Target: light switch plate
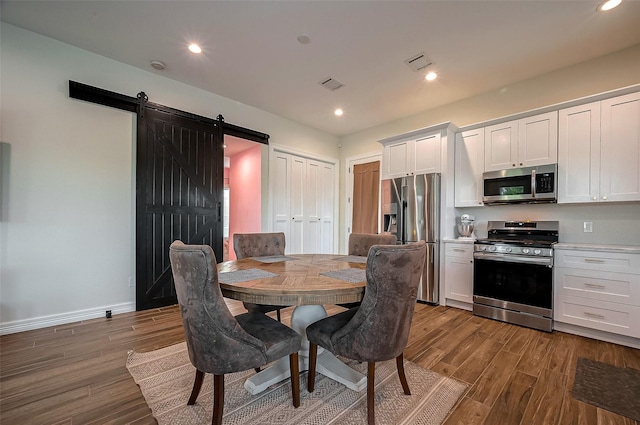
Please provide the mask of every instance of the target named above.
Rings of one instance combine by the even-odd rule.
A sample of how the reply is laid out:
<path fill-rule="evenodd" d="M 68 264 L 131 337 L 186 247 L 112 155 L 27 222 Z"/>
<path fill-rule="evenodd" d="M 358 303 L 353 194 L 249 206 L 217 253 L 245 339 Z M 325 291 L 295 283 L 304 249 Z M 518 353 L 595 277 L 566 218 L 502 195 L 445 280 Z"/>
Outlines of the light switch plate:
<path fill-rule="evenodd" d="M 583 230 L 585 233 L 589 233 L 593 232 L 593 223 L 591 222 L 586 222 L 586 220 L 583 224 Z"/>

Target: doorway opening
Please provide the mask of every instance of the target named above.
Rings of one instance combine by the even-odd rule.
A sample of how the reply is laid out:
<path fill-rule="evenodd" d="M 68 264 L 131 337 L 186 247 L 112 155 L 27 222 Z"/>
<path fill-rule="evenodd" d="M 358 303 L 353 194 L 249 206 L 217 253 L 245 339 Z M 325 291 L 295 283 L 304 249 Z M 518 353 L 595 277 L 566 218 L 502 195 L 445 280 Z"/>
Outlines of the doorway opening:
<path fill-rule="evenodd" d="M 223 261 L 236 259 L 233 247 L 233 233 L 248 233 L 261 232 L 262 226 L 262 158 L 263 149 L 267 149 L 267 145 L 229 135 L 224 135 L 224 195 L 223 218 Z"/>

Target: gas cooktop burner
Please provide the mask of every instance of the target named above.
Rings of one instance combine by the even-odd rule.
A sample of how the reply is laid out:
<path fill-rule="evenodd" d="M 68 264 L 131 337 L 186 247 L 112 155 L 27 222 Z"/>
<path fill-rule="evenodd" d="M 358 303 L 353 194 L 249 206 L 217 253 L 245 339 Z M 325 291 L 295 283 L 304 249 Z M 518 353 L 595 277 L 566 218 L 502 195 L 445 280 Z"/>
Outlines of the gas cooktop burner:
<path fill-rule="evenodd" d="M 474 251 L 479 251 L 507 255 L 519 255 L 549 257 L 553 256 L 553 245 L 558 242 L 558 228 L 559 226 L 557 221 L 546 221 L 536 222 L 524 221 L 522 222 L 488 221 L 488 237 L 485 239 L 480 239 L 476 241 Z"/>
<path fill-rule="evenodd" d="M 527 239 L 519 240 L 509 239 L 486 239 L 480 239 L 476 240 L 475 244 L 499 244 L 514 245 L 534 247 L 541 247 L 548 248 L 552 246 L 556 241 L 550 241 Z"/>

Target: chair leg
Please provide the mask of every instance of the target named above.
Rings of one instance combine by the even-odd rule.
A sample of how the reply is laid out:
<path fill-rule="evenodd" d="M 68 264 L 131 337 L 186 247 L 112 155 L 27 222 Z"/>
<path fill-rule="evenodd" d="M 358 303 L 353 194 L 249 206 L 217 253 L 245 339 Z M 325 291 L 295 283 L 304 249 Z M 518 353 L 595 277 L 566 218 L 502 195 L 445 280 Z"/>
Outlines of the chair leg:
<path fill-rule="evenodd" d="M 196 370 L 196 373 L 193 387 L 192 392 L 189 399 L 187 404 L 190 405 L 196 404 L 195 403 L 200 392 L 204 377 L 205 373 L 199 370 Z"/>
<path fill-rule="evenodd" d="M 278 309 L 276 310 L 277 320 L 279 322 L 281 322 L 281 313 L 280 309 Z"/>
<path fill-rule="evenodd" d="M 254 369 L 256 373 L 260 373 L 261 372 L 261 368 L 259 367 L 255 368 Z"/>
<path fill-rule="evenodd" d="M 293 406 L 296 408 L 300 406 L 300 393 L 299 370 L 299 359 L 298 352 L 290 354 L 289 359 L 290 366 L 291 382 L 292 392 Z"/>
<path fill-rule="evenodd" d="M 315 384 L 317 353 L 317 345 L 310 342 L 309 349 L 309 357 L 308 380 L 308 390 L 311 394 L 314 390 Z"/>
<path fill-rule="evenodd" d="M 405 394 L 407 395 L 411 395 L 411 394 L 405 374 L 403 364 L 403 353 L 401 353 L 396 359 L 397 369 L 401 384 Z"/>
<path fill-rule="evenodd" d="M 367 420 L 368 425 L 375 425 L 375 407 L 374 398 L 375 376 L 375 362 L 368 362 L 367 383 Z"/>
<path fill-rule="evenodd" d="M 224 405 L 224 375 L 214 375 L 214 404 L 212 421 L 212 425 L 221 425 L 222 421 Z"/>

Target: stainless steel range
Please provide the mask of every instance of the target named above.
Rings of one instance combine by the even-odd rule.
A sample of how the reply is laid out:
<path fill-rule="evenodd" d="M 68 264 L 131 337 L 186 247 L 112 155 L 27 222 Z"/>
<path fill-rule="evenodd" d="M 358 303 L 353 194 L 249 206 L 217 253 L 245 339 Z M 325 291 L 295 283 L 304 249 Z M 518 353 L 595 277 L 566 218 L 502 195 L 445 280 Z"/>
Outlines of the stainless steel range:
<path fill-rule="evenodd" d="M 488 221 L 488 238 L 476 240 L 474 247 L 473 313 L 477 315 L 550 332 L 553 328 L 553 245 L 558 242 L 558 233 L 559 223 L 555 221 Z"/>

